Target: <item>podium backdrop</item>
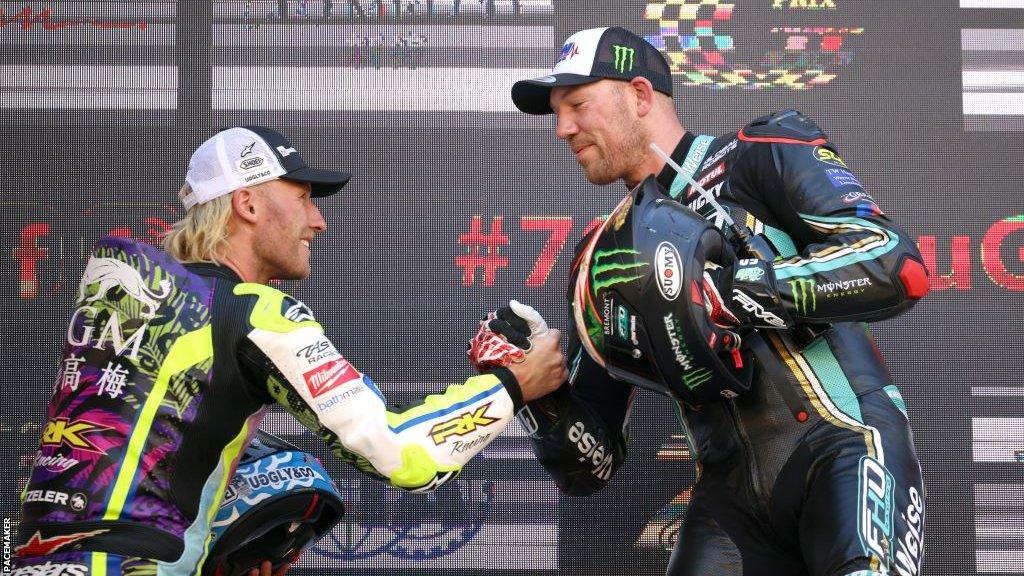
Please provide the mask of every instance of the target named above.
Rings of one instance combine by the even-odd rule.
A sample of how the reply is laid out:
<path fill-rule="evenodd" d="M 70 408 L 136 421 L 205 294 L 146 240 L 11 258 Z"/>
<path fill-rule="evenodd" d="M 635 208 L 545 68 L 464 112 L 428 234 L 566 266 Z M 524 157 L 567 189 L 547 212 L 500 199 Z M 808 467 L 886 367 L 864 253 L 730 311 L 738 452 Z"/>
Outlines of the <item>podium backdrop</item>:
<path fill-rule="evenodd" d="M 0 421 L 5 555 L 18 522 L 18 496 L 30 469 L 78 283 L 91 243 L 107 232 L 152 241 L 182 214 L 176 198 L 191 150 L 220 126 L 266 124 L 289 135 L 310 163 L 354 172 L 344 192 L 319 203 L 330 227 L 314 247 L 312 278 L 281 286 L 308 304 L 346 357 L 374 378 L 396 403 L 466 378 L 465 346 L 481 315 L 513 297 L 535 305 L 558 327 L 567 322 L 564 292 L 571 251 L 589 223 L 609 210 L 626 191 L 619 185 L 598 188 L 586 182 L 565 144 L 554 139 L 552 118 L 520 115 L 508 96 L 513 81 L 549 70 L 564 38 L 580 28 L 624 24 L 663 49 L 673 64 L 679 114 L 690 131 L 714 135 L 738 129 L 756 116 L 793 106 L 817 121 L 888 215 L 916 238 L 932 274 L 932 293 L 907 315 L 872 326 L 906 400 L 927 485 L 927 538 L 922 572 L 927 575 L 1024 574 L 1024 386 L 1021 382 L 1024 314 L 1024 0 L 637 0 L 157 1 L 0 2 L 0 159 L 2 163 L 0 311 L 4 319 Z M 285 413 L 271 412 L 263 427 L 321 456 L 349 503 L 344 524 L 301 559 L 295 574 L 516 574 L 615 575 L 662 574 L 694 481 L 694 464 L 666 399 L 642 391 L 634 415 L 630 457 L 605 491 L 588 498 L 563 497 L 534 460 L 526 434 L 516 423 L 468 467 L 457 482 L 428 497 L 405 494 L 365 478 L 340 463 Z"/>

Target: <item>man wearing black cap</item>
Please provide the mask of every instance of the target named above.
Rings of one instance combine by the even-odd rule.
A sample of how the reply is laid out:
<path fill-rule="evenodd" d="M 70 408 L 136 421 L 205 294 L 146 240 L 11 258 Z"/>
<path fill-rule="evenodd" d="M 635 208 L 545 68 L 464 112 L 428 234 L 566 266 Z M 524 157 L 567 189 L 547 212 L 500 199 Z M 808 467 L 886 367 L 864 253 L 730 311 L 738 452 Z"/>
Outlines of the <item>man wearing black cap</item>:
<path fill-rule="evenodd" d="M 327 224 L 312 198 L 334 194 L 349 180 L 350 174 L 309 168 L 289 140 L 265 127 L 223 129 L 192 154 L 185 184 L 179 194 L 188 212 L 165 239 L 165 251 L 114 236 L 99 240 L 86 266 L 34 466 L 24 494 L 14 574 L 120 575 L 138 573 L 187 576 L 197 572 L 209 550 L 211 523 L 241 455 L 270 404 L 277 402 L 328 443 L 338 456 L 368 475 L 409 491 L 430 491 L 456 476 L 462 467 L 501 432 L 521 405 L 557 387 L 547 376 L 566 373 L 556 330 L 534 339 L 531 351 L 401 411 L 392 411 L 371 379 L 344 360 L 305 304 L 266 284 L 273 279 L 302 279 L 310 274 L 311 246 Z M 291 549 L 273 561 L 279 574 L 299 551 Z M 301 516 L 313 524 L 322 508 L 311 505 Z M 249 572 L 250 566 L 233 566 L 230 575 Z M 269 574 L 269 562 L 251 572 Z M 502 341 L 482 343 L 500 351 Z"/>
<path fill-rule="evenodd" d="M 670 68 L 659 50 L 622 27 L 579 31 L 567 40 L 550 75 L 515 83 L 511 97 L 526 114 L 556 114 L 555 135 L 566 142 L 591 183 L 605 184 L 620 180 L 632 189 L 652 175 L 666 192 L 723 231 L 742 258 L 733 266 L 706 268 L 704 286 L 677 287 L 672 260 L 619 264 L 617 253 L 577 256 L 571 276 L 575 330 L 570 331 L 571 381 L 551 395 L 527 404 L 520 416 L 530 431 L 539 459 L 566 492 L 584 495 L 602 488 L 624 459 L 633 386 L 609 376 L 599 347 L 590 344 L 619 331 L 622 345 L 639 343 L 626 312 L 607 302 L 593 302 L 595 294 L 610 294 L 609 285 L 635 278 L 615 271 L 650 266 L 672 290 L 662 292 L 666 308 L 693 300 L 729 329 L 744 335 L 736 362 L 755 362 L 745 394 L 724 390 L 719 399 L 694 406 L 679 400 L 679 413 L 700 472 L 667 572 L 672 575 L 915 575 L 920 571 L 925 493 L 903 401 L 864 323 L 903 313 L 928 292 L 927 275 L 913 241 L 889 221 L 812 120 L 791 109 L 756 119 L 739 131 L 720 137 L 691 135 L 680 123 L 673 108 Z M 708 386 L 706 376 L 687 373 L 691 356 L 677 338 L 671 348 L 688 387 Z M 493 326 L 515 341 L 531 333 L 503 309 L 504 324 Z M 670 330 L 680 325 L 671 314 L 642 321 Z M 602 455 L 591 459 L 579 439 L 585 434 Z M 668 231 L 647 230 L 665 236 L 665 255 L 675 253 Z M 638 363 L 644 357 L 642 343 L 633 350 Z M 672 153 L 670 164 L 651 145 Z"/>

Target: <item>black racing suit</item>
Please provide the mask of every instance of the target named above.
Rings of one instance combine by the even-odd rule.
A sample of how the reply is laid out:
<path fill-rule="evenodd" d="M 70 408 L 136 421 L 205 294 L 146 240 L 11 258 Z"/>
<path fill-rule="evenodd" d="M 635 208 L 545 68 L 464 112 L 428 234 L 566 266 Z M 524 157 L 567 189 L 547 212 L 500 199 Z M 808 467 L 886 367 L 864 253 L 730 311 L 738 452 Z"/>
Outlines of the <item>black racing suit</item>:
<path fill-rule="evenodd" d="M 834 575 L 917 574 L 921 556 L 925 493 L 903 401 L 865 324 L 903 312 L 927 291 L 927 276 L 914 243 L 885 217 L 814 123 L 792 110 L 756 120 L 738 132 L 714 139 L 686 134 L 672 154 L 678 165 L 696 154 L 695 180 L 715 195 L 737 223 L 747 227 L 771 253 L 768 269 L 774 273 L 775 299 L 758 303 L 787 319 L 787 330 L 758 329 L 768 345 L 757 362 L 750 391 L 734 399 L 694 407 L 680 404 L 677 410 L 698 466 L 698 478 L 668 571 L 669 575 Z M 520 417 L 530 434 L 540 462 L 568 495 L 587 495 L 603 487 L 624 460 L 634 388 L 611 377 L 582 350 L 578 335 L 571 329 L 569 357 L 573 363 L 568 386 L 529 404 Z M 657 179 L 673 196 L 722 228 L 722 217 L 668 166 Z"/>
<path fill-rule="evenodd" d="M 31 476 L 22 496 L 22 515 L 15 552 L 25 575 L 61 570 L 69 574 L 113 576 L 155 569 L 167 576 L 195 574 L 207 552 L 212 521 L 240 458 L 270 404 L 279 403 L 306 426 L 323 438 L 338 456 L 372 477 L 411 491 L 429 491 L 455 477 L 468 460 L 499 435 L 523 401 L 514 375 L 503 368 L 466 380 L 401 411 L 390 409 L 375 383 L 341 356 L 307 306 L 271 286 L 242 282 L 230 268 L 208 264 L 183 265 L 157 248 L 110 236 L 98 242 L 79 285 L 78 302 L 66 334 L 66 344 Z"/>

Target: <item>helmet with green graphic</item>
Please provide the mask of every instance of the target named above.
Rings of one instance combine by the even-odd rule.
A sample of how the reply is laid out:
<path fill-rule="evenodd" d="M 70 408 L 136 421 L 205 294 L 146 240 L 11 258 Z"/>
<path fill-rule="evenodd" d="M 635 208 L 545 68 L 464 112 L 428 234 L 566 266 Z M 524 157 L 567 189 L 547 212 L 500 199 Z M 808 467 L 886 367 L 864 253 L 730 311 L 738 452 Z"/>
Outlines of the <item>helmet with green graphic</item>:
<path fill-rule="evenodd" d="M 573 314 L 579 336 L 588 354 L 614 377 L 668 395 L 694 406 L 735 396 L 749 390 L 752 362 L 742 348 L 740 335 L 712 321 L 704 292 L 704 272 L 707 267 L 734 265 L 737 256 L 720 231 L 698 214 L 669 198 L 652 175 L 631 191 L 587 242 L 581 255 L 573 295 Z"/>

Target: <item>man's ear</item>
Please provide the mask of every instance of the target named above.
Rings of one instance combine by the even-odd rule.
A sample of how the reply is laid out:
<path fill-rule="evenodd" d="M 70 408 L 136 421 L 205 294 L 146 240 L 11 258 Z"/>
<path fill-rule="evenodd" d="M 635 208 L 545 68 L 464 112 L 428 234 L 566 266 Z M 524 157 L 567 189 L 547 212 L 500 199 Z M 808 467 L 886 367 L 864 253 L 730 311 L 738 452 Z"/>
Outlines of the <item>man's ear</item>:
<path fill-rule="evenodd" d="M 246 187 L 233 191 L 231 200 L 234 213 L 245 222 L 251 223 L 255 223 L 257 219 L 258 205 L 258 196 L 255 191 Z"/>
<path fill-rule="evenodd" d="M 630 87 L 636 99 L 637 115 L 642 117 L 650 113 L 654 106 L 655 92 L 651 83 L 648 79 L 639 76 L 629 80 Z"/>

